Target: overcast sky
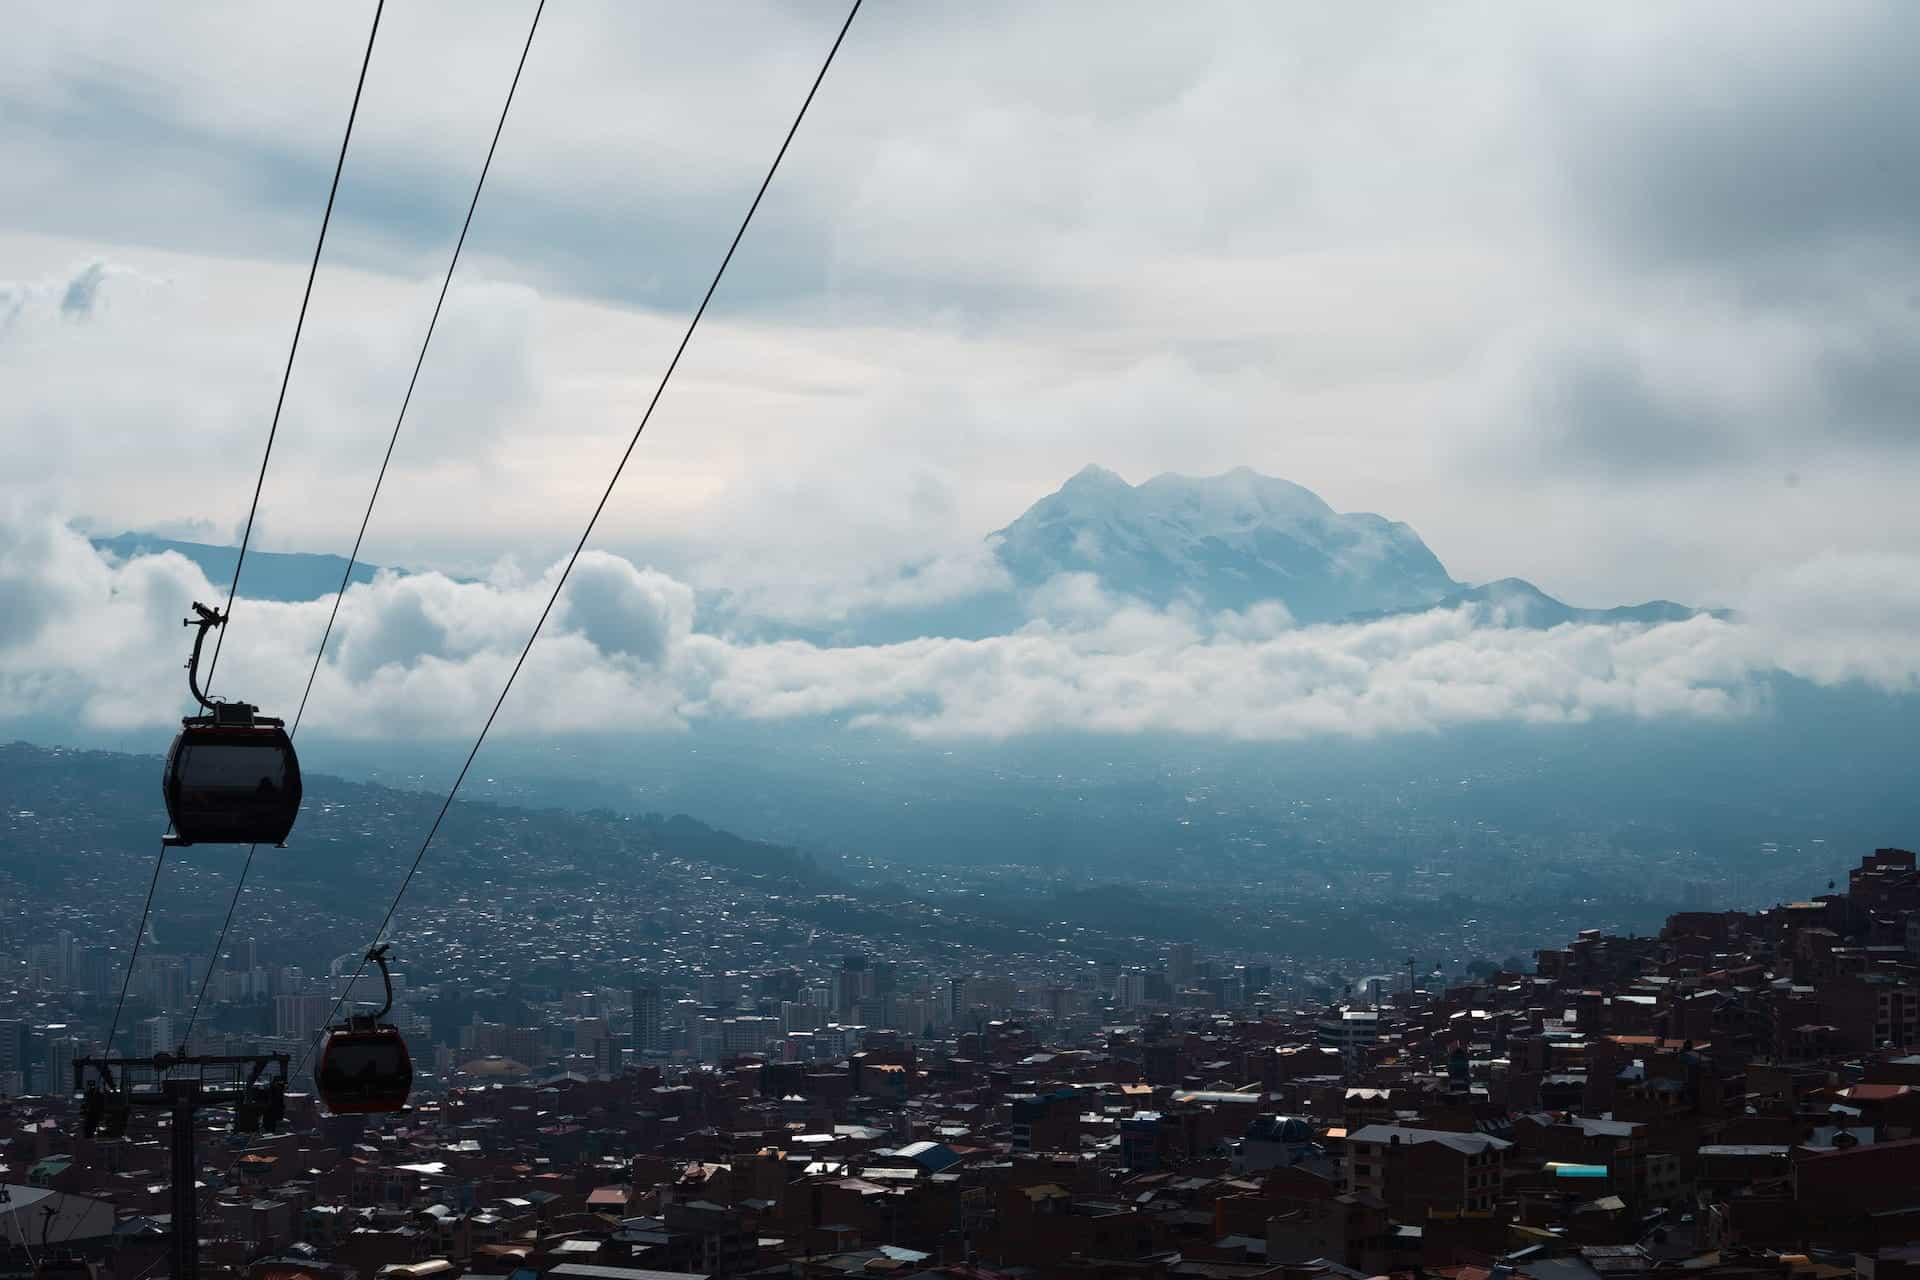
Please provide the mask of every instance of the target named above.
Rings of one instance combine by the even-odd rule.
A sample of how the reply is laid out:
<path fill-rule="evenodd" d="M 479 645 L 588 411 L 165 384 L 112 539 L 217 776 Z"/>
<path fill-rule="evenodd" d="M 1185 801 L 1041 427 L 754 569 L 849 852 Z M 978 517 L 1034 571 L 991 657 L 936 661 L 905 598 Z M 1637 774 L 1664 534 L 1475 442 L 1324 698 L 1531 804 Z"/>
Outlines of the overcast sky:
<path fill-rule="evenodd" d="M 605 541 L 626 551 L 665 538 L 752 563 L 773 549 L 897 555 L 994 529 L 1090 460 L 1132 479 L 1249 465 L 1415 525 L 1460 578 L 1520 574 L 1585 603 L 1651 596 L 1737 600 L 1755 571 L 1817 552 L 1920 548 L 1920 275 L 1920 11 L 1908 4 L 1482 5 L 873 3 L 861 16 L 619 499 Z M 239 522 L 372 10 L 349 5 L 71 6 L 44 8 L 0 49 L 0 278 L 7 280 L 5 473 L 103 526 Z M 844 13 L 832 3 L 690 6 L 554 0 L 542 25 L 372 547 L 378 558 L 475 564 L 513 550 L 536 562 L 568 540 Z M 272 547 L 344 548 L 532 10 L 529 4 L 401 4 L 387 10 L 263 517 Z"/>
<path fill-rule="evenodd" d="M 1902 583 L 1920 534 L 1920 7 L 1902 2 L 1641 4 L 915 3 L 869 0 L 603 524 L 595 544 L 702 585 L 883 580 L 890 566 L 967 549 L 1089 461 L 1136 481 L 1248 465 L 1415 526 L 1457 579 L 1523 576 L 1581 605 L 1660 597 L 1750 607 L 1801 586 Z M 372 8 L 348 4 L 111 6 L 41 6 L 0 52 L 0 492 L 17 518 L 232 538 L 244 515 Z M 366 550 L 372 561 L 479 571 L 509 556 L 533 578 L 574 538 L 845 11 L 834 3 L 675 5 L 551 0 Z M 387 8 L 262 511 L 263 547 L 346 551 L 533 6 L 409 1 Z"/>

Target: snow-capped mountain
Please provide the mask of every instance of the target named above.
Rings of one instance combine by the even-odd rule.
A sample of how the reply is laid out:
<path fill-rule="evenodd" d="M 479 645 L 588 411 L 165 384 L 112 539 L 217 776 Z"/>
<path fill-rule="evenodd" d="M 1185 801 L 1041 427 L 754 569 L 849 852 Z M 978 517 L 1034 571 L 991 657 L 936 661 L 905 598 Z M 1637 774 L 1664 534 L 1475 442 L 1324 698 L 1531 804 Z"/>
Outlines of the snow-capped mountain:
<path fill-rule="evenodd" d="M 798 638 L 825 644 L 884 644 L 931 636 L 974 639 L 1010 633 L 1031 621 L 1035 590 L 1063 573 L 1091 573 L 1108 592 L 1164 607 L 1181 602 L 1207 613 L 1279 600 L 1298 623 L 1361 621 L 1432 608 L 1472 607 L 1486 626 L 1544 629 L 1567 623 L 1651 623 L 1689 618 L 1700 611 L 1664 600 L 1603 610 L 1572 607 L 1515 577 L 1476 586 L 1455 581 L 1412 527 L 1371 513 L 1339 513 L 1307 488 L 1242 467 L 1212 478 L 1164 474 L 1135 486 L 1102 467 L 1088 466 L 986 541 L 1006 571 L 1005 582 L 928 603 L 857 608 L 830 625 L 738 609 L 722 585 L 706 585 L 698 618 L 706 626 L 763 639 Z M 346 563 L 336 556 L 250 552 L 242 593 L 259 599 L 308 600 L 336 589 Z M 174 550 L 199 564 L 215 584 L 231 578 L 235 548 L 126 534 L 93 540 L 101 550 L 119 557 Z M 371 581 L 373 566 L 355 568 L 355 582 Z"/>
<path fill-rule="evenodd" d="M 1330 621 L 1355 614 L 1395 612 L 1424 607 L 1464 591 L 1410 526 L 1370 513 L 1337 513 L 1309 489 L 1244 468 L 1204 479 L 1166 473 L 1134 487 L 1110 471 L 1090 465 L 990 539 L 997 554 L 1018 585 L 1035 586 L 1060 573 L 1083 572 L 1097 575 L 1108 589 L 1164 606 L 1183 599 L 1205 610 L 1240 609 L 1264 600 L 1280 599 L 1300 622 Z"/>

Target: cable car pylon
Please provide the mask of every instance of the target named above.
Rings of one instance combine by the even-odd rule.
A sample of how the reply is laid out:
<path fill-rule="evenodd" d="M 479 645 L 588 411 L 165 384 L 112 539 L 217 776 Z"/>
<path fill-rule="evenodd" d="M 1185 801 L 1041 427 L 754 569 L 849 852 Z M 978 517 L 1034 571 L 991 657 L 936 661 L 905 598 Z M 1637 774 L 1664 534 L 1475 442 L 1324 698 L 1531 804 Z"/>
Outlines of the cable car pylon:
<path fill-rule="evenodd" d="M 285 1123 L 289 1054 L 283 1053 L 246 1056 L 176 1056 L 165 1053 L 146 1058 L 81 1057 L 73 1062 L 73 1090 L 82 1095 L 81 1137 L 124 1138 L 133 1107 L 163 1108 L 171 1112 L 170 1208 L 169 1241 L 170 1280 L 197 1280 L 199 1239 L 195 1123 L 199 1110 L 209 1107 L 232 1107 L 234 1133 L 275 1132 Z"/>

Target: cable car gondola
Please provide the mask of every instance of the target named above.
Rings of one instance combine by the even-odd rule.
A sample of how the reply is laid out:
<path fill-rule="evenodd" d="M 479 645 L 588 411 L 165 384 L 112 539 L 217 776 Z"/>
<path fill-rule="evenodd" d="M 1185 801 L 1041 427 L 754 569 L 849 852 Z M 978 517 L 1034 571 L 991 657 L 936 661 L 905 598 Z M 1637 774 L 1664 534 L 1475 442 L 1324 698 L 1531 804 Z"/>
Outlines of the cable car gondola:
<path fill-rule="evenodd" d="M 392 1008 L 393 990 L 386 960 L 387 944 L 378 945 L 367 954 L 379 966 L 386 991 L 386 1002 L 376 1014 L 355 1016 L 328 1029 L 319 1052 L 315 1078 L 316 1089 L 329 1111 L 338 1114 L 379 1114 L 403 1111 L 410 1093 L 413 1073 L 410 1053 L 397 1027 L 381 1021 Z"/>
<path fill-rule="evenodd" d="M 259 716 L 251 704 L 211 700 L 199 688 L 197 666 L 207 632 L 227 621 L 219 612 L 196 602 L 192 606 L 197 616 L 182 623 L 199 628 L 188 664 L 190 690 L 207 714 L 182 718 L 182 728 L 168 753 L 162 790 L 174 833 L 165 838 L 169 846 L 212 843 L 283 844 L 297 817 L 302 795 L 301 775 L 292 742 L 280 719 Z"/>

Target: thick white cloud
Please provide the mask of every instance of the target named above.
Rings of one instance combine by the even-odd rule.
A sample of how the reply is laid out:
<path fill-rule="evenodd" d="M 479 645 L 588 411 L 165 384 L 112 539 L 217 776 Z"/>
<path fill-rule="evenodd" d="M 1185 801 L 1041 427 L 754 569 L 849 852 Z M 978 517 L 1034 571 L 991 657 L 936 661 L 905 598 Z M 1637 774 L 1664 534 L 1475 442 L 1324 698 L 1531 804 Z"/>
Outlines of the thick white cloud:
<path fill-rule="evenodd" d="M 1016 633 L 979 640 L 933 639 L 837 648 L 794 641 L 751 643 L 693 631 L 693 592 L 684 583 L 599 551 L 584 555 L 498 726 L 503 735 L 671 729 L 702 721 L 773 722 L 798 717 L 840 717 L 925 738 L 1000 738 L 1061 732 L 1183 734 L 1252 741 L 1415 733 L 1474 723 L 1576 723 L 1605 718 L 1737 718 L 1757 707 L 1764 676 L 1782 670 L 1823 684 L 1862 680 L 1893 693 L 1920 689 L 1920 660 L 1908 640 L 1920 615 L 1917 566 L 1896 560 L 1820 559 L 1756 587 L 1750 621 L 1697 618 L 1663 625 L 1567 625 L 1548 631 L 1499 628 L 1469 607 L 1352 625 L 1295 627 L 1275 608 L 1212 617 L 1151 609 L 1110 596 L 1086 578 L 1059 578 L 1036 598 L 1036 617 Z M 57 714 L 101 731 L 165 725 L 185 709 L 180 619 L 189 600 L 219 598 L 196 568 L 174 554 L 110 563 L 68 527 L 43 513 L 12 513 L 0 532 L 0 720 Z M 309 730 L 347 737 L 456 740 L 478 729 L 552 585 L 557 568 L 524 580 L 461 584 L 436 574 L 392 575 L 350 589 L 305 722 Z M 330 602 L 279 604 L 241 599 L 219 670 L 218 690 L 290 716 Z"/>
<path fill-rule="evenodd" d="M 1920 634 L 1920 565 L 1913 558 L 1888 554 L 1855 556 L 1828 553 L 1756 583 L 1749 609 L 1755 628 L 1767 636 L 1783 667 L 1822 684 L 1858 680 L 1890 692 L 1920 692 L 1920 660 L 1914 653 L 1914 637 Z"/>
<path fill-rule="evenodd" d="M 109 565 L 88 542 L 48 515 L 17 510 L 0 513 L 0 644 L 0 716 L 52 713 L 75 716 L 91 727 L 122 728 L 164 721 L 183 698 L 179 668 L 183 655 L 180 621 L 190 597 L 215 598 L 198 568 L 177 554 L 143 557 L 122 566 Z"/>
<path fill-rule="evenodd" d="M 666 663 L 684 644 L 692 628 L 694 592 L 684 584 L 653 570 L 640 570 L 624 559 L 603 552 L 585 551 L 570 576 L 563 597 L 566 622 L 609 658 L 626 658 L 654 668 Z"/>
<path fill-rule="evenodd" d="M 237 540 L 271 415 L 298 292 L 270 306 L 248 270 L 210 261 L 147 254 L 151 268 L 96 261 L 0 288 L 0 495 L 87 513 L 96 529 L 178 530 L 216 541 Z M 306 327 L 255 536 L 330 544 L 349 538 L 398 410 L 435 294 L 428 284 L 347 276 L 333 280 Z M 538 367 L 539 299 L 525 287 L 474 281 L 450 291 L 432 358 L 423 369 L 396 455 L 382 526 L 419 527 L 422 500 L 439 512 L 459 508 L 454 498 L 504 486 L 501 470 L 516 459 L 501 449 L 503 436 L 525 425 L 546 381 Z"/>

